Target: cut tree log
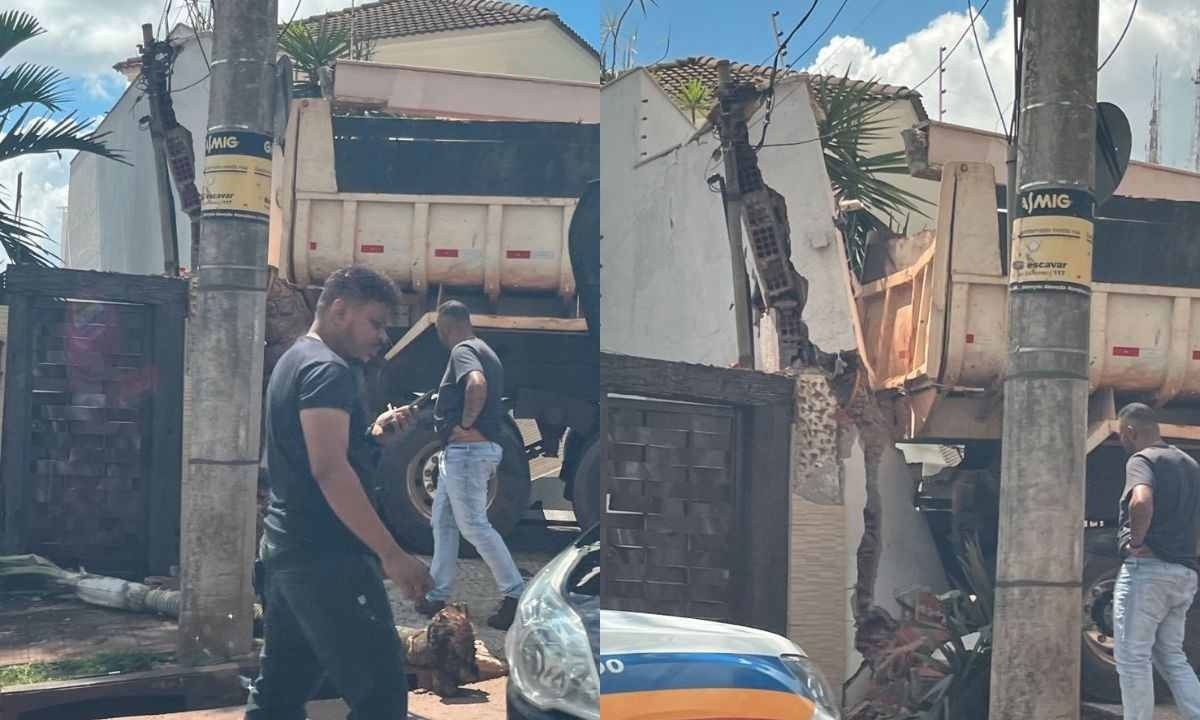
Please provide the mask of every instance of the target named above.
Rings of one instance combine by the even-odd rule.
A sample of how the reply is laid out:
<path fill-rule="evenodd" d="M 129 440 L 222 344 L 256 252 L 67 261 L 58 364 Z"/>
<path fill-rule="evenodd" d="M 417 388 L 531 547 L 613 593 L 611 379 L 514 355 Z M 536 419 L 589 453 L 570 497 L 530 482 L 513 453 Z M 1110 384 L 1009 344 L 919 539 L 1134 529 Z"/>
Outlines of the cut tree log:
<path fill-rule="evenodd" d="M 436 615 L 425 629 L 406 638 L 407 664 L 408 672 L 416 677 L 415 689 L 427 689 L 442 697 L 453 697 L 461 694 L 462 686 L 507 675 L 507 669 L 503 661 L 493 656 L 481 642 L 476 640 L 466 604 L 453 602 Z"/>

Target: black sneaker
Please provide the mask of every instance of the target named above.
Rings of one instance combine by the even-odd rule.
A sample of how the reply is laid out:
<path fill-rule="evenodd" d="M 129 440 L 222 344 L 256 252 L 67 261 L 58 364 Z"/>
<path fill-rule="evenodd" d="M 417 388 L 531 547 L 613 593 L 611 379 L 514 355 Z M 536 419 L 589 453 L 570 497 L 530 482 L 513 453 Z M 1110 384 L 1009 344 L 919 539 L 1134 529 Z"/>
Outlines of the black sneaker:
<path fill-rule="evenodd" d="M 415 609 L 422 615 L 432 618 L 438 613 L 446 607 L 446 603 L 439 600 L 431 600 L 426 597 L 422 597 L 414 603 Z"/>
<path fill-rule="evenodd" d="M 514 621 L 518 603 L 518 598 L 508 597 L 504 597 L 500 603 L 496 611 L 487 621 L 488 626 L 498 630 L 508 630 Z"/>

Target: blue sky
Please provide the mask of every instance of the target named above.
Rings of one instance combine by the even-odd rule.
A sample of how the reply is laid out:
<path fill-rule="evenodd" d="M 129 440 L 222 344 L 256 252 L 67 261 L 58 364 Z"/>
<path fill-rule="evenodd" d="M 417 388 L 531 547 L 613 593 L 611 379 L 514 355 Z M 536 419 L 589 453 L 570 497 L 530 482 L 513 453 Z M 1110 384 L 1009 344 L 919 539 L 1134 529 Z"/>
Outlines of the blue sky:
<path fill-rule="evenodd" d="M 666 51 L 670 57 L 709 55 L 757 64 L 769 58 L 773 50 L 771 15 L 778 10 L 777 24 L 786 36 L 812 4 L 809 0 L 740 0 L 736 4 L 724 0 L 657 0 L 657 7 L 649 6 L 645 16 L 637 6 L 625 22 L 636 24 L 639 34 L 639 63 L 656 62 Z M 844 8 L 830 29 L 828 37 L 852 33 L 875 47 L 888 47 L 926 25 L 937 16 L 946 12 L 965 12 L 966 3 L 948 0 L 847 0 Z M 842 3 L 838 0 L 819 0 L 814 12 L 789 45 L 793 50 L 790 61 L 816 38 L 835 15 Z M 984 18 L 995 25 L 999 24 L 1005 3 L 1001 0 L 992 0 L 984 12 Z M 616 0 L 602 0 L 604 12 L 619 12 Z M 798 65 L 803 66 L 808 59 L 802 57 Z M 665 44 L 669 33 L 670 49 Z M 930 63 L 936 64 L 936 53 Z"/>

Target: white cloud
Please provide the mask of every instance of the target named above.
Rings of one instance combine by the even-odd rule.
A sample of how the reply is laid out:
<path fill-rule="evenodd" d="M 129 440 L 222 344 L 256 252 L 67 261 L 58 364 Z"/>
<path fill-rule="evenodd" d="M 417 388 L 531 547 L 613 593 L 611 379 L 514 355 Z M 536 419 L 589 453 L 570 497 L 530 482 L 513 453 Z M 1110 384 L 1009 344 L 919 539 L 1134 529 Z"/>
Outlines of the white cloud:
<path fill-rule="evenodd" d="M 112 73 L 112 65 L 136 54 L 142 37 L 141 24 L 150 22 L 159 33 L 165 0 L 108 0 L 82 3 L 77 0 L 20 0 L 8 4 L 8 8 L 33 13 L 47 33 L 20 46 L 5 58 L 5 63 L 27 61 L 52 64 L 67 74 L 78 77 Z M 305 17 L 350 6 L 350 0 L 300 0 L 297 17 Z M 279 20 L 286 21 L 297 7 L 293 0 L 278 0 Z M 183 2 L 174 2 L 169 25 L 187 21 Z"/>
<path fill-rule="evenodd" d="M 88 74 L 83 77 L 83 86 L 89 97 L 96 100 L 113 101 L 127 88 L 128 82 L 123 75 L 113 72 L 103 74 L 95 73 Z"/>
<path fill-rule="evenodd" d="M 58 255 L 60 251 L 58 243 L 61 235 L 62 208 L 67 205 L 69 172 L 69 164 L 74 153 L 62 153 L 61 159 L 54 154 L 23 156 L 0 164 L 0 185 L 4 201 L 12 208 L 15 204 L 18 175 L 22 173 L 21 217 L 36 221 L 44 227 L 52 240 L 46 247 Z"/>
<path fill-rule="evenodd" d="M 1133 128 L 1133 156 L 1141 160 L 1145 154 L 1152 89 L 1151 72 L 1157 54 L 1163 76 L 1164 115 L 1160 137 L 1163 164 L 1182 166 L 1188 165 L 1193 104 L 1192 76 L 1200 53 L 1200 10 L 1192 0 L 1160 0 L 1140 3 L 1130 30 L 1113 59 L 1099 76 L 1098 100 L 1113 102 L 1124 110 Z M 952 47 L 969 24 L 965 6 L 962 11 L 943 14 L 899 43 L 883 49 L 873 48 L 858 37 L 834 37 L 820 50 L 808 71 L 842 74 L 849 65 L 851 77 L 874 78 L 893 84 L 913 86 L 923 80 L 937 65 L 939 46 Z M 985 78 L 973 37 L 969 33 L 945 65 L 945 121 L 999 131 L 1002 125 Z M 1007 116 L 1013 97 L 1013 23 L 1010 6 L 1000 27 L 991 28 L 981 19 L 976 22 L 979 39 L 1001 105 Z M 1102 59 L 1114 45 L 1128 17 L 1132 0 L 1113 0 L 1101 4 L 1099 49 Z M 937 75 L 919 89 L 931 117 L 937 117 Z"/>

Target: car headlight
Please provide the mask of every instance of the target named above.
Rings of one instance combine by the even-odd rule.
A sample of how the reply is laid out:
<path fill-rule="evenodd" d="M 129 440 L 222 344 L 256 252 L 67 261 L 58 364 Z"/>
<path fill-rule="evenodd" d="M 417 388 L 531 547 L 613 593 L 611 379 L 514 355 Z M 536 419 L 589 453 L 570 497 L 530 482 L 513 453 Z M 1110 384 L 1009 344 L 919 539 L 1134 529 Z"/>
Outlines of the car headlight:
<path fill-rule="evenodd" d="M 830 685 L 818 668 L 807 658 L 801 655 L 782 655 L 781 659 L 787 667 L 800 682 L 806 694 L 815 703 L 815 712 L 813 720 L 840 720 L 841 716 L 838 702 Z"/>
<path fill-rule="evenodd" d="M 510 680 L 530 703 L 542 710 L 558 710 L 585 720 L 599 720 L 599 678 L 586 630 L 580 618 L 564 599 L 560 590 L 578 555 L 565 552 L 547 565 L 528 586 L 519 603 L 515 620 L 506 638 L 506 654 L 510 669 Z"/>

